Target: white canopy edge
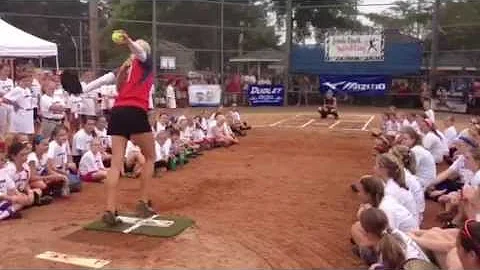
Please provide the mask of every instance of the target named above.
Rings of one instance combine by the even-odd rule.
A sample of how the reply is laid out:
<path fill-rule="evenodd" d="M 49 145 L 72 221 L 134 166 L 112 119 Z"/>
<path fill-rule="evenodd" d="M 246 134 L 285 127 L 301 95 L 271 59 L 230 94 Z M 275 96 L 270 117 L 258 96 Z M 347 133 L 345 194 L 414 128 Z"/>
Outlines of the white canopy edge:
<path fill-rule="evenodd" d="M 44 40 L 15 27 L 0 19 L 0 57 L 13 57 L 36 58 L 40 58 L 58 56 L 58 51 L 57 44 Z"/>

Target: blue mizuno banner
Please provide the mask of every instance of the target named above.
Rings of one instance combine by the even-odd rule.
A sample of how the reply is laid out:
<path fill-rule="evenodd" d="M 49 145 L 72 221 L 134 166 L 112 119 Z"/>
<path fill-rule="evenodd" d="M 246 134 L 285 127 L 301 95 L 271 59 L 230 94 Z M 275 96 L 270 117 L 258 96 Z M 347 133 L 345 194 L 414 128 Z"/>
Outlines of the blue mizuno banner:
<path fill-rule="evenodd" d="M 390 86 L 391 82 L 391 78 L 388 76 L 359 76 L 329 75 L 324 76 L 320 76 L 320 91 L 323 93 L 329 90 L 333 91 L 335 93 L 340 93 L 352 95 L 357 95 L 376 96 L 385 95 Z"/>
<path fill-rule="evenodd" d="M 250 102 L 251 106 L 283 106 L 284 96 L 284 85 L 249 85 L 248 92 L 248 99 Z"/>

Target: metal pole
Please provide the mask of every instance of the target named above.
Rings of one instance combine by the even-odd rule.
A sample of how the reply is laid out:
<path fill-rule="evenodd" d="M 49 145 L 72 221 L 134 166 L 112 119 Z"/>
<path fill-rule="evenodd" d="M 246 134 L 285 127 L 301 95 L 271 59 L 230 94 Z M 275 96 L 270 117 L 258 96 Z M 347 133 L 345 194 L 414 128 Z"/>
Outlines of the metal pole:
<path fill-rule="evenodd" d="M 89 34 L 90 40 L 91 62 L 91 67 L 92 71 L 95 75 L 97 74 L 99 58 L 98 32 L 98 11 L 97 9 L 98 5 L 98 0 L 89 0 Z"/>
<path fill-rule="evenodd" d="M 224 0 L 222 0 L 221 5 L 221 16 L 220 21 L 221 19 L 220 43 L 220 51 L 221 49 L 220 56 L 220 62 L 221 60 L 220 67 L 220 81 L 222 92 L 222 105 L 225 99 L 224 75 Z"/>
<path fill-rule="evenodd" d="M 287 0 L 286 6 L 287 10 L 286 21 L 286 54 L 285 75 L 284 84 L 285 82 L 284 101 L 284 106 L 288 106 L 288 92 L 290 89 L 290 66 L 291 58 L 292 36 L 293 18 L 292 5 L 292 0 Z"/>
<path fill-rule="evenodd" d="M 80 45 L 79 43 L 80 51 L 80 67 L 82 71 L 84 67 L 84 61 L 83 63 L 84 58 L 83 51 L 83 22 L 81 21 L 79 21 L 79 39 Z"/>
<path fill-rule="evenodd" d="M 153 50 L 152 54 L 153 60 L 153 68 L 154 88 L 156 84 L 157 70 L 157 26 L 156 21 L 157 15 L 156 4 L 156 0 L 152 0 L 152 36 Z"/>
<path fill-rule="evenodd" d="M 437 64 L 437 57 L 438 51 L 439 35 L 438 37 L 439 29 L 439 25 L 438 14 L 440 2 L 440 0 L 435 0 L 434 7 L 433 5 L 432 26 L 432 42 L 431 46 L 430 67 L 430 72 L 429 77 L 431 91 L 436 89 L 432 89 L 436 86 Z"/>

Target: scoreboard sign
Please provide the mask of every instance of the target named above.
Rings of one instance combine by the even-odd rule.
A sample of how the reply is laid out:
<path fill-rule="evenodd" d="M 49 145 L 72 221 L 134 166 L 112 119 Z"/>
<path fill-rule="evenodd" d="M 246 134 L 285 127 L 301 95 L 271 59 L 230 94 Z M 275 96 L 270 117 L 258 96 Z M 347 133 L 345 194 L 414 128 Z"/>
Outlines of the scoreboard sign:
<path fill-rule="evenodd" d="M 325 39 L 325 60 L 330 62 L 345 61 L 343 62 L 352 61 L 384 61 L 384 34 L 335 34 L 333 35 L 328 35 Z"/>

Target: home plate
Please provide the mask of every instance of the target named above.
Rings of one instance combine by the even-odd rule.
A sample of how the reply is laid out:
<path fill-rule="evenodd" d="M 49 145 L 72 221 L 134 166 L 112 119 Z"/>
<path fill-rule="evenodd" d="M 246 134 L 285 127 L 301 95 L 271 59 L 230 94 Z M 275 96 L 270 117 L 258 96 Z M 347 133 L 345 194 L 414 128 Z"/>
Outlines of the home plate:
<path fill-rule="evenodd" d="M 36 258 L 46 260 L 63 263 L 73 265 L 84 267 L 93 268 L 99 269 L 109 264 L 112 261 L 90 258 L 86 258 L 73 255 L 64 254 L 51 251 L 46 251 L 46 252 L 39 254 L 35 256 Z"/>

